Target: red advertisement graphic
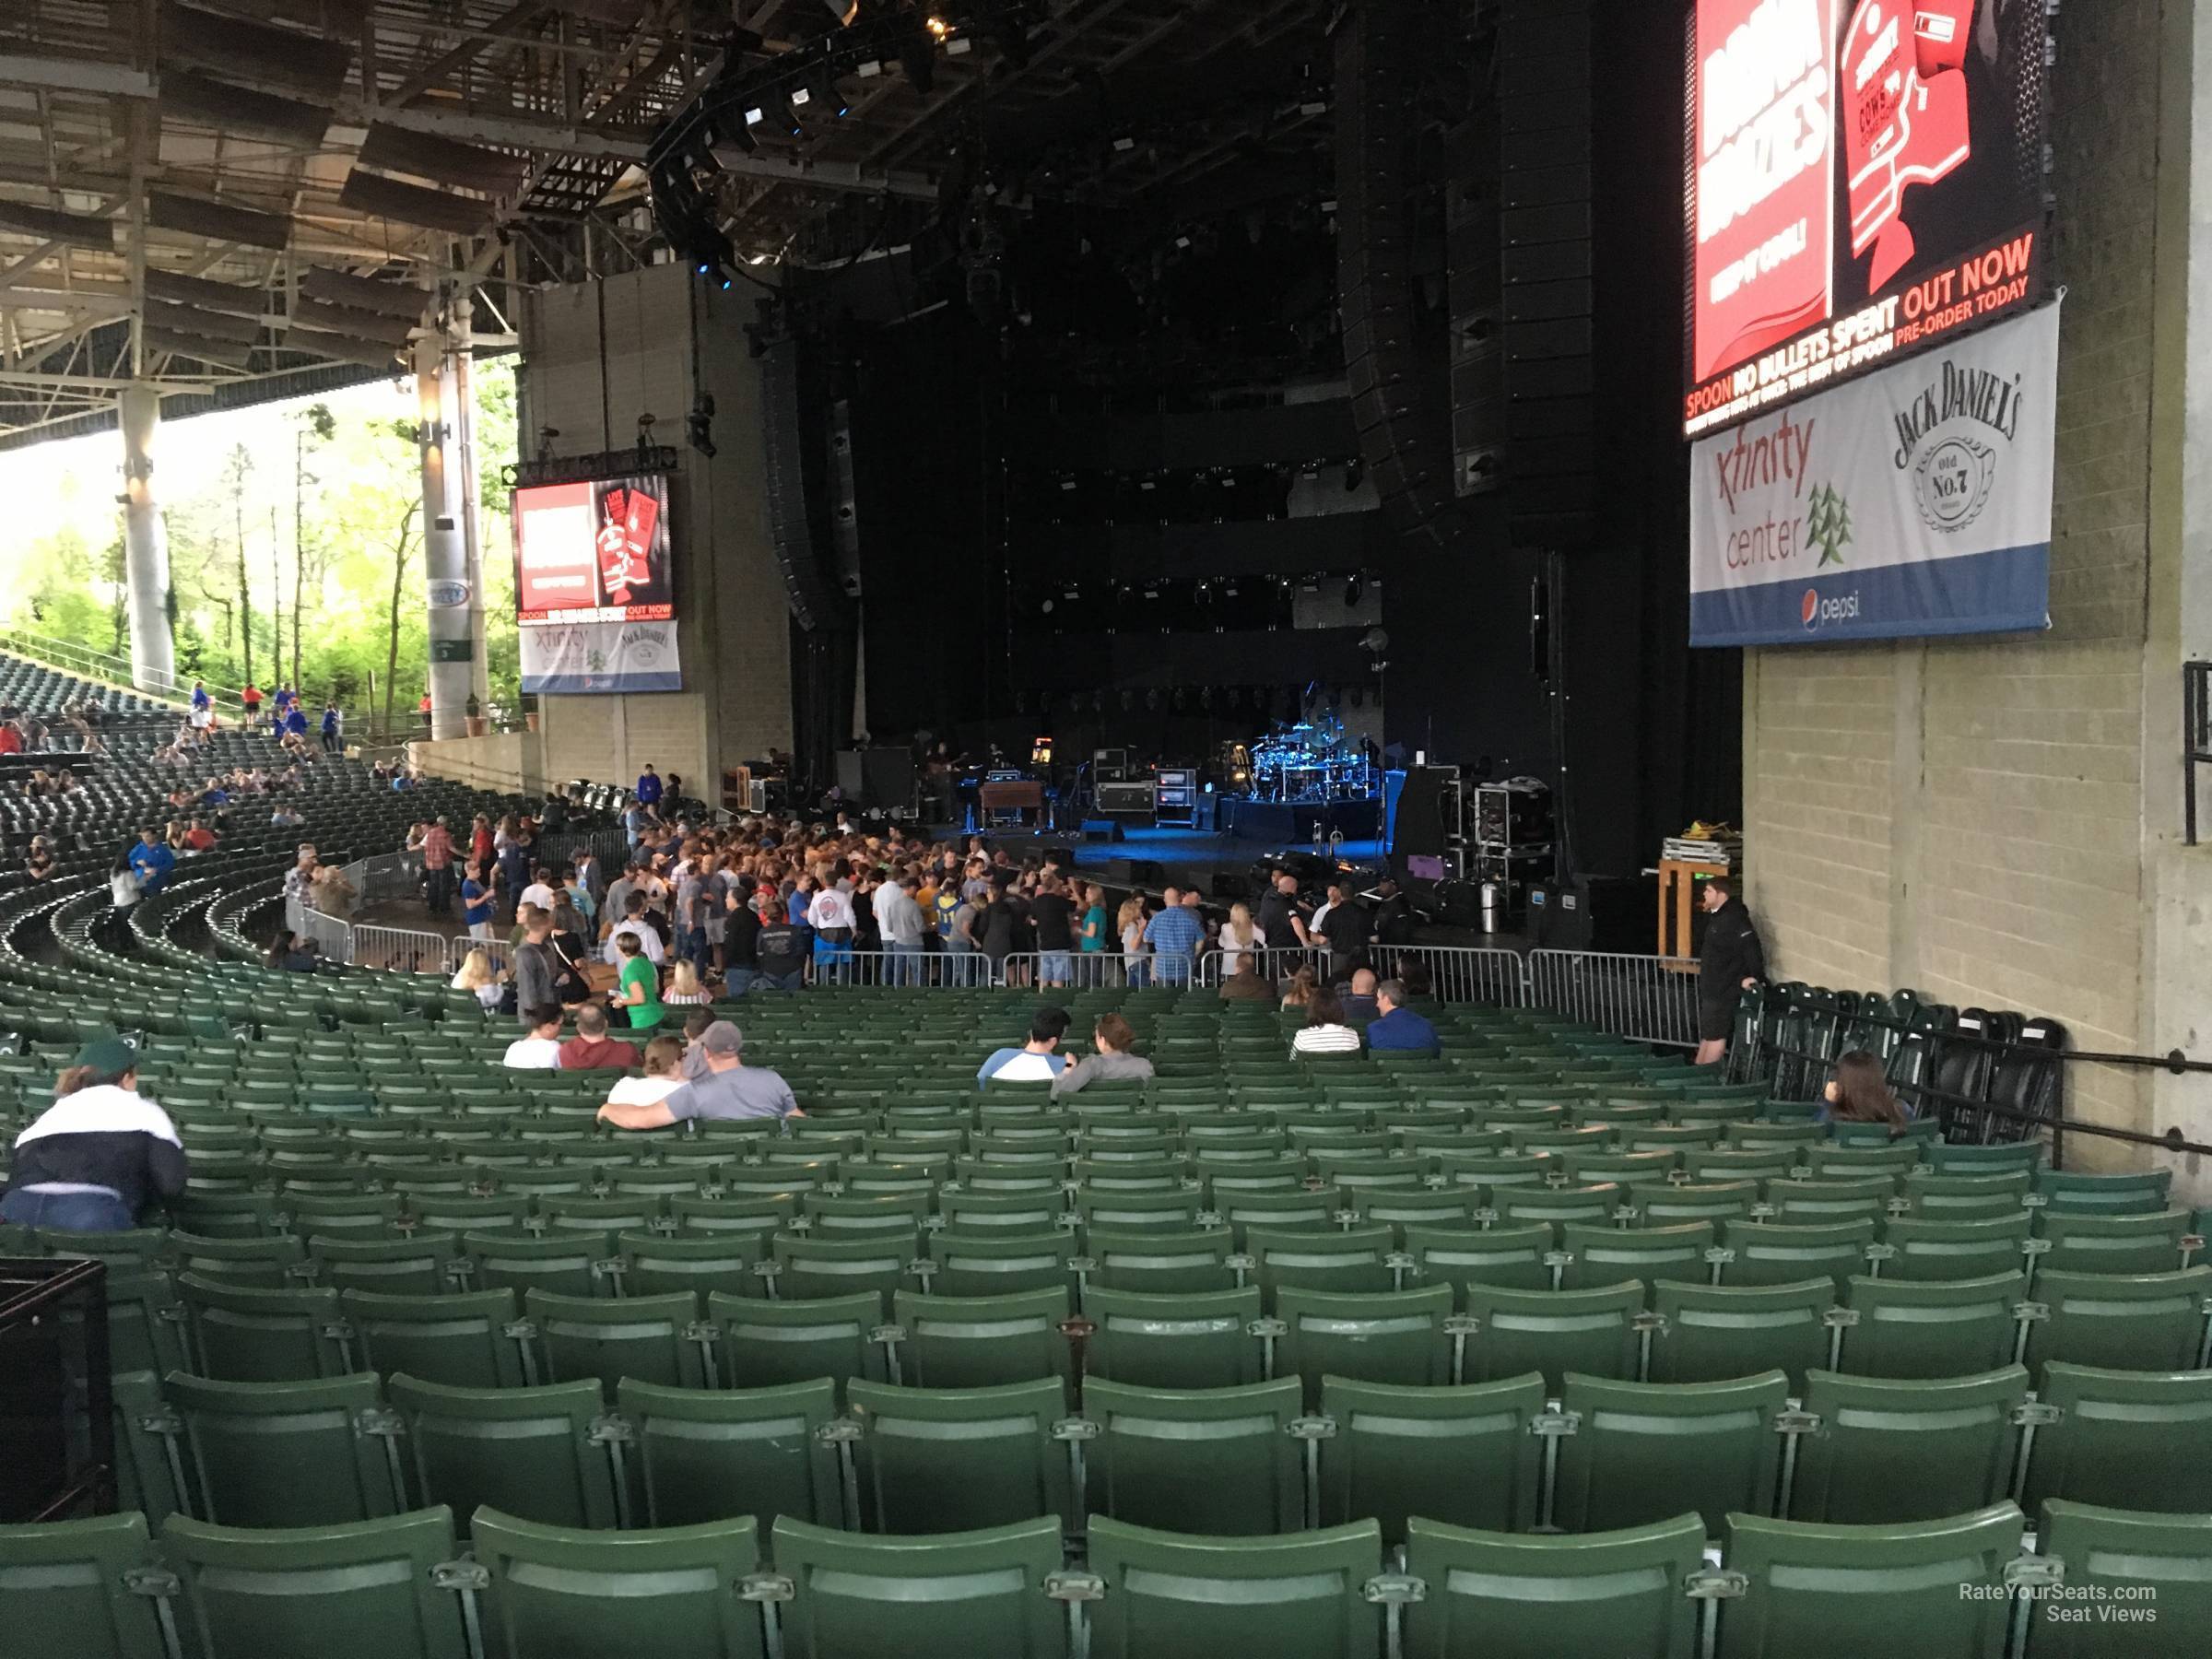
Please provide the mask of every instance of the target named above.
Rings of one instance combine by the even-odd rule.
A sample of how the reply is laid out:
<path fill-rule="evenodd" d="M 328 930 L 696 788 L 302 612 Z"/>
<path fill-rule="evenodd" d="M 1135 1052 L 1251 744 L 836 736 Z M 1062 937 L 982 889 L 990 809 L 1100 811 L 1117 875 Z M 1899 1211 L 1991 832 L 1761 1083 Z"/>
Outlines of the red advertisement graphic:
<path fill-rule="evenodd" d="M 1828 318 L 1832 262 L 1832 171 L 1833 0 L 1702 0 L 1696 13 L 1697 91 L 1693 373 L 1700 382 Z"/>
<path fill-rule="evenodd" d="M 613 621 L 663 621 L 675 616 L 665 478 L 627 478 L 591 483 L 570 483 L 518 488 L 512 500 L 517 566 L 518 621 L 527 625 Z"/>
<path fill-rule="evenodd" d="M 1970 159 L 1971 147 L 1964 62 L 1973 0 L 1919 0 L 1916 9 L 1905 9 L 1895 0 L 1861 0 L 1853 12 L 1841 55 L 1853 254 L 1873 250 L 1868 283 L 1878 290 L 1912 261 L 1915 238 L 1900 215 L 1907 186 L 1936 183 Z"/>

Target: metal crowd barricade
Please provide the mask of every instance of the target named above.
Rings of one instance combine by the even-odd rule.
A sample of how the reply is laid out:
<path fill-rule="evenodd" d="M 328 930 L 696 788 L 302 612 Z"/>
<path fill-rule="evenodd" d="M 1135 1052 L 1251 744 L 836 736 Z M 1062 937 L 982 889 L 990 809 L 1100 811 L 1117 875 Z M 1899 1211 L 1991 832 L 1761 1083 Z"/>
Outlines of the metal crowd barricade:
<path fill-rule="evenodd" d="M 1406 946 L 1377 947 L 1372 964 L 1380 978 L 1401 977 L 1409 964 L 1416 964 L 1430 976 L 1431 995 L 1443 1004 L 1462 1003 L 1510 1008 L 1529 1006 L 1532 991 L 1527 958 L 1514 949 L 1488 947 Z"/>
<path fill-rule="evenodd" d="M 287 900 L 286 904 L 287 924 L 290 932 L 314 942 L 323 959 L 339 965 L 350 965 L 353 961 L 353 927 L 345 920 L 311 908 L 295 900 Z"/>
<path fill-rule="evenodd" d="M 352 962 L 357 966 L 394 971 L 419 973 L 448 973 L 453 970 L 449 966 L 449 941 L 444 935 L 374 924 L 360 924 L 353 928 Z"/>
<path fill-rule="evenodd" d="M 1632 1041 L 1676 1047 L 1696 1047 L 1698 1041 L 1698 963 L 1692 959 L 1539 949 L 1529 953 L 1531 989 L 1535 1005 L 1586 1022 Z"/>
<path fill-rule="evenodd" d="M 992 974 L 992 960 L 979 952 L 955 953 L 922 948 L 907 951 L 886 949 L 867 951 L 846 948 L 818 949 L 811 959 L 810 979 L 818 985 L 907 988 L 971 988 L 1000 983 Z"/>

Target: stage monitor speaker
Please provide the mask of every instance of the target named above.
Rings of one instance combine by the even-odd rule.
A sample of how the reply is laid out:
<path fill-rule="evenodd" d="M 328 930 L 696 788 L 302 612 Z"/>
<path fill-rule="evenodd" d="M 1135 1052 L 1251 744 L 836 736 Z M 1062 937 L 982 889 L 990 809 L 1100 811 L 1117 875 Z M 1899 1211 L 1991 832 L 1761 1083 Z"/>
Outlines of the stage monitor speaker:
<path fill-rule="evenodd" d="M 859 751 L 862 757 L 865 804 L 895 811 L 906 811 L 912 807 L 914 791 L 914 766 L 912 754 L 907 748 L 884 747 Z"/>
<path fill-rule="evenodd" d="M 866 794 L 865 758 L 866 751 L 855 749 L 838 750 L 835 755 L 835 773 L 838 788 L 848 806 L 856 806 L 863 804 Z"/>
<path fill-rule="evenodd" d="M 1453 827 L 1459 820 L 1458 795 L 1460 782 L 1457 767 L 1416 767 L 1406 770 L 1396 802 L 1389 856 L 1392 869 L 1402 880 L 1407 876 L 1407 858 L 1450 860 L 1459 850 L 1453 841 Z"/>
<path fill-rule="evenodd" d="M 1656 877 L 1576 877 L 1566 880 L 1532 883 L 1527 890 L 1528 916 L 1539 948 L 1639 955 L 1650 949 L 1650 929 L 1656 904 Z"/>
<path fill-rule="evenodd" d="M 1041 862 L 1057 860 L 1064 870 L 1073 871 L 1077 862 L 1075 849 L 1066 843 L 1038 842 L 1032 847 Z"/>
<path fill-rule="evenodd" d="M 1080 827 L 1080 835 L 1086 843 L 1118 842 L 1124 839 L 1124 827 L 1118 820 L 1103 818 L 1085 818 Z"/>

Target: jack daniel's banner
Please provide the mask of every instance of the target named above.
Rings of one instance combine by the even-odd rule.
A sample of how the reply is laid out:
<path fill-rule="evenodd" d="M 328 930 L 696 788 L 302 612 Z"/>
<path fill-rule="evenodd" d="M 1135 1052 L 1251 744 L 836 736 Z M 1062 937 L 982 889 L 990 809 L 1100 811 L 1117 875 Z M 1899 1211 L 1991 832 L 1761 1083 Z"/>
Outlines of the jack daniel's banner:
<path fill-rule="evenodd" d="M 1741 646 L 2032 630 L 2047 629 L 2060 306 L 2055 304 L 1750 421 L 1694 446 L 1691 488 L 1691 637 L 1694 646 Z"/>
<path fill-rule="evenodd" d="M 518 630 L 521 646 L 521 689 L 528 694 L 594 694 L 677 691 L 683 687 L 677 651 L 677 624 L 673 621 L 600 621 L 524 627 Z"/>

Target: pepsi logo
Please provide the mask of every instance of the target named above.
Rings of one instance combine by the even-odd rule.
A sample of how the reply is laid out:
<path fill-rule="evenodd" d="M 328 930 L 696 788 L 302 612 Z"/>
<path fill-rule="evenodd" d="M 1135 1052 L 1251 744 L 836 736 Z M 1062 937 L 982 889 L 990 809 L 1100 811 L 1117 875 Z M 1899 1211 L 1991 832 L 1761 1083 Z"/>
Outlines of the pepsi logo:
<path fill-rule="evenodd" d="M 1819 597 L 1817 590 L 1807 588 L 1801 602 L 1801 618 L 1803 625 L 1808 631 L 1818 627 L 1820 613 Z"/>

